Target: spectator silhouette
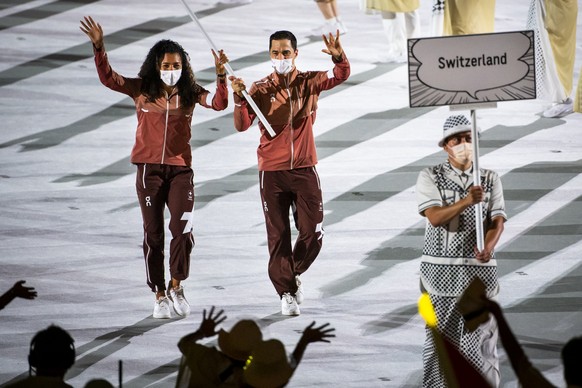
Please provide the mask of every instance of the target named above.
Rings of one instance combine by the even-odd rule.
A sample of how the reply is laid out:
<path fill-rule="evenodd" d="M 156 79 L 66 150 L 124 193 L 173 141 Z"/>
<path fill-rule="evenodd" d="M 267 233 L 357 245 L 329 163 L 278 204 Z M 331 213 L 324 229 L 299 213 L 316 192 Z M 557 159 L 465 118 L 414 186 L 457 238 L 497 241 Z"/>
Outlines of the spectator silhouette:
<path fill-rule="evenodd" d="M 438 318 L 428 293 L 423 293 L 419 301 L 419 312 L 425 321 L 427 329 L 431 331 L 436 353 L 438 358 L 439 371 L 442 374 L 443 386 L 450 388 L 462 388 L 466 387 L 477 388 L 492 388 L 491 384 L 487 381 L 485 377 L 466 357 L 458 346 L 454 344 L 438 326 Z"/>
<path fill-rule="evenodd" d="M 258 388 L 269 388 L 284 387 L 289 381 L 300 362 L 309 343 L 318 342 L 330 342 L 328 338 L 335 337 L 332 333 L 336 329 L 329 327 L 329 322 L 319 327 L 315 327 L 315 320 L 310 325 L 306 327 L 289 360 L 288 359 L 284 346 L 279 340 L 273 339 L 261 342 L 252 352 L 247 362 L 244 372 L 244 380 L 248 386 Z"/>
<path fill-rule="evenodd" d="M 257 324 L 251 320 L 241 320 L 235 324 L 229 332 L 223 330 L 217 331 L 216 327 L 227 319 L 222 309 L 215 314 L 215 309 L 213 305 L 207 314 L 206 308 L 203 312 L 203 319 L 198 330 L 185 336 L 179 341 L 178 346 L 183 355 L 176 387 L 237 387 L 242 385 L 242 369 L 253 348 L 262 340 L 262 334 Z M 215 347 L 198 344 L 199 340 L 215 336 L 218 335 L 218 343 L 220 350 Z"/>
<path fill-rule="evenodd" d="M 501 341 L 521 386 L 525 388 L 532 387 L 538 388 L 555 387 L 552 383 L 547 380 L 531 363 L 515 336 L 506 320 L 501 307 L 498 303 L 486 297 L 479 278 L 475 278 L 459 300 L 459 309 L 467 322 L 473 322 L 477 324 L 491 314 L 497 321 Z M 570 339 L 563 348 L 561 354 L 564 370 L 564 377 L 568 388 L 582 387 L 582 369 L 580 369 L 580 361 L 582 357 L 582 336 Z"/>
<path fill-rule="evenodd" d="M 208 312 L 204 309 L 202 322 L 196 331 L 181 338 L 178 345 L 183 356 L 176 384 L 176 388 L 195 387 L 284 387 L 300 362 L 308 345 L 314 342 L 330 342 L 329 337 L 336 337 L 328 323 L 315 328 L 315 321 L 306 327 L 289 360 L 284 347 L 280 341 L 274 339 L 263 341 L 261 331 L 254 320 L 245 319 L 238 321 L 229 332 L 222 329 L 217 331 L 216 327 L 226 320 L 223 309 L 216 312 L 213 305 Z M 218 335 L 218 345 L 220 350 L 213 346 L 202 345 L 197 341 Z"/>
<path fill-rule="evenodd" d="M 11 288 L 0 297 L 0 311 L 5 307 L 17 297 L 25 299 L 34 299 L 37 297 L 37 293 L 33 287 L 24 287 L 25 280 L 20 280 L 14 284 L 12 288 Z"/>
<path fill-rule="evenodd" d="M 39 331 L 32 339 L 30 345 L 30 350 L 28 358 L 29 366 L 29 377 L 7 386 L 7 388 L 41 387 L 46 388 L 71 388 L 72 386 L 64 382 L 65 373 L 71 368 L 75 361 L 75 353 L 74 340 L 67 331 L 55 325 L 51 325 L 46 329 Z"/>
<path fill-rule="evenodd" d="M 114 387 L 109 381 L 102 379 L 93 379 L 89 381 L 88 381 L 84 388 L 114 388 Z"/>

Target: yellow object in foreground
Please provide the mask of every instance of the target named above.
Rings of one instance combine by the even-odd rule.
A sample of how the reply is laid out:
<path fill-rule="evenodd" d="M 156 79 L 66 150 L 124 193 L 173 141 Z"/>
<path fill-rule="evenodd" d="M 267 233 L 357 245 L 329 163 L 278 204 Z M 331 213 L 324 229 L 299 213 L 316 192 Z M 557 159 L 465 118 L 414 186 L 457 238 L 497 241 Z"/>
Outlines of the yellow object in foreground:
<path fill-rule="evenodd" d="M 423 293 L 419 299 L 418 303 L 418 307 L 419 313 L 429 327 L 433 327 L 433 328 L 437 326 L 437 318 L 432 304 L 429 296 L 427 293 Z"/>

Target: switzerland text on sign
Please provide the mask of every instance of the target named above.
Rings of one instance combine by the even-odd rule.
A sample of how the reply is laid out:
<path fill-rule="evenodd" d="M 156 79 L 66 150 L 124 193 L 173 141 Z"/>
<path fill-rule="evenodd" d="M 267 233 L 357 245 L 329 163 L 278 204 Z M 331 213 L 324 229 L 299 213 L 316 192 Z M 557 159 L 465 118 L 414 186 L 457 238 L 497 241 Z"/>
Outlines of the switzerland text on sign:
<path fill-rule="evenodd" d="M 432 38 L 410 39 L 408 43 L 409 68 L 410 107 L 435 106 L 532 99 L 536 99 L 534 48 L 534 36 L 533 31 L 514 32 L 455 36 Z"/>

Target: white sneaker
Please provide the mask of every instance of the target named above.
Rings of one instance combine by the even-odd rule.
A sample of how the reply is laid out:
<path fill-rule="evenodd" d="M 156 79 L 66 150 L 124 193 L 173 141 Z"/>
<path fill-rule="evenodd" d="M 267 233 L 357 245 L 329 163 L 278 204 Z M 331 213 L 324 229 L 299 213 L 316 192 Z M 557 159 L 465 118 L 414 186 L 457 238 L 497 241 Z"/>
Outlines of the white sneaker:
<path fill-rule="evenodd" d="M 338 20 L 337 24 L 339 31 L 340 35 L 343 35 L 349 31 L 345 25 L 342 20 Z"/>
<path fill-rule="evenodd" d="M 291 316 L 296 316 L 300 315 L 300 311 L 295 298 L 289 293 L 284 293 L 281 299 L 281 309 L 282 315 Z"/>
<path fill-rule="evenodd" d="M 569 114 L 573 113 L 573 103 L 571 98 L 569 98 L 564 101 L 560 103 L 554 105 L 550 108 L 543 112 L 543 117 L 550 118 L 557 118 L 565 116 Z"/>
<path fill-rule="evenodd" d="M 347 29 L 344 24 L 340 20 L 339 22 L 335 21 L 336 22 L 325 22 L 321 25 L 311 30 L 312 35 L 323 35 L 327 36 L 331 33 L 334 37 L 339 29 L 340 36 L 346 33 Z"/>
<path fill-rule="evenodd" d="M 297 286 L 297 290 L 295 296 L 295 297 L 297 304 L 302 304 L 304 300 L 304 294 L 301 280 L 300 279 L 299 275 L 296 275 L 295 277 L 295 281 Z"/>
<path fill-rule="evenodd" d="M 179 286 L 179 288 L 170 287 L 167 293 L 168 299 L 173 302 L 173 306 L 174 310 L 178 315 L 183 316 L 188 316 L 191 311 L 190 306 L 184 295 L 184 290 L 182 286 Z"/>
<path fill-rule="evenodd" d="M 171 318 L 170 308 L 169 305 L 169 301 L 167 297 L 158 298 L 155 302 L 153 314 L 153 318 L 160 319 L 166 319 Z"/>

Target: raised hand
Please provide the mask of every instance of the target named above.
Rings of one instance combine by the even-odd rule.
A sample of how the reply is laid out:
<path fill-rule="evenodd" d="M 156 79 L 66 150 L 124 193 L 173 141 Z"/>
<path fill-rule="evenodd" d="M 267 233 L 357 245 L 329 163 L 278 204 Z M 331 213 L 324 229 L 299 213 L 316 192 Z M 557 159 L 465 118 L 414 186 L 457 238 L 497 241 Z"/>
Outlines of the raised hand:
<path fill-rule="evenodd" d="M 311 324 L 304 329 L 302 338 L 306 343 L 319 342 L 325 342 L 329 343 L 331 341 L 327 338 L 335 337 L 335 334 L 331 333 L 335 331 L 335 328 L 329 327 L 329 323 L 324 324 L 318 327 L 314 327 L 315 325 L 315 320 Z"/>
<path fill-rule="evenodd" d="M 229 60 L 223 50 L 219 50 L 218 55 L 213 48 L 211 51 L 214 57 L 215 61 L 216 74 L 219 75 L 226 74 L 225 66 L 224 66 Z"/>
<path fill-rule="evenodd" d="M 18 297 L 26 299 L 33 299 L 37 297 L 37 293 L 33 287 L 26 287 L 22 285 L 25 283 L 25 280 L 21 280 L 17 282 L 16 282 L 12 288 L 13 296 Z"/>
<path fill-rule="evenodd" d="M 219 310 L 214 316 L 215 306 L 212 306 L 207 317 L 207 312 L 205 308 L 203 311 L 203 319 L 198 330 L 199 333 L 205 337 L 209 337 L 213 336 L 217 334 L 216 327 L 217 326 L 224 321 L 227 317 L 223 315 L 225 310 Z"/>
<path fill-rule="evenodd" d="M 322 35 L 323 40 L 326 46 L 326 49 L 322 49 L 322 52 L 326 53 L 332 56 L 337 59 L 339 59 L 343 53 L 343 49 L 340 42 L 340 35 L 339 30 L 336 30 L 336 34 L 335 36 L 330 32 L 328 36 Z"/>
<path fill-rule="evenodd" d="M 85 33 L 89 38 L 95 47 L 95 48 L 100 49 L 103 47 L 103 30 L 99 23 L 95 22 L 90 16 L 85 16 L 84 19 L 80 21 L 81 25 L 80 27 L 81 31 Z"/>

